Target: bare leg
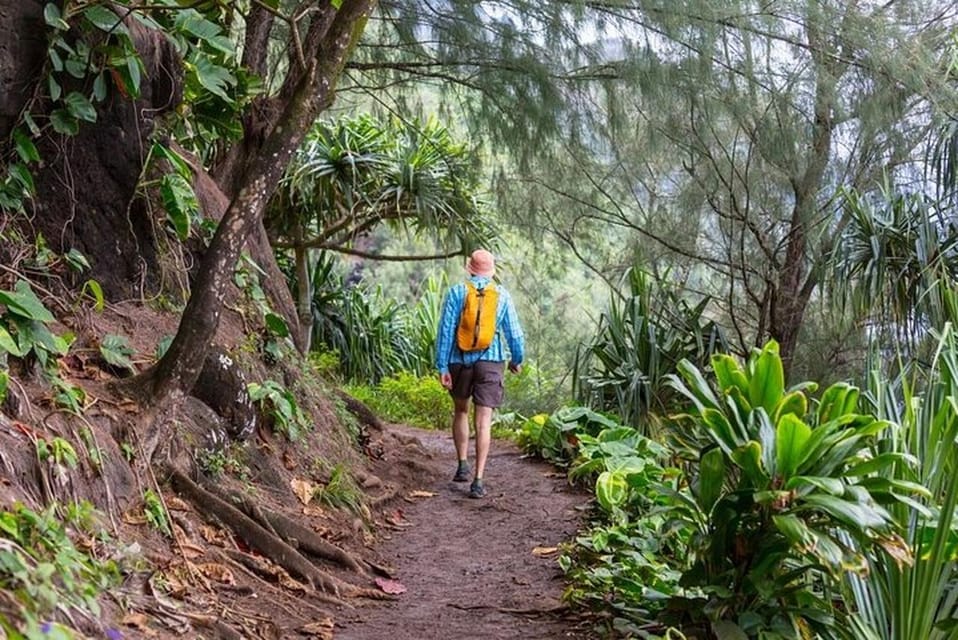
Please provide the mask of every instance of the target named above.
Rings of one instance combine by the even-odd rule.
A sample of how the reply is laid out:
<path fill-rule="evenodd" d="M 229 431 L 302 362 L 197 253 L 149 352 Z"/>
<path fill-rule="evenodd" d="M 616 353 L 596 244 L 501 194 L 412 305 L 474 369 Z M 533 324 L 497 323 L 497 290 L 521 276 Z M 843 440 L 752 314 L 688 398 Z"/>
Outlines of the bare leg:
<path fill-rule="evenodd" d="M 467 459 L 468 453 L 469 429 L 468 418 L 469 398 L 464 399 L 454 398 L 453 437 L 458 461 L 463 461 Z"/>
<path fill-rule="evenodd" d="M 476 454 L 476 459 L 475 478 L 479 480 L 483 478 L 484 471 L 490 447 L 491 433 L 491 424 L 493 412 L 493 408 L 483 406 L 475 405 Z"/>

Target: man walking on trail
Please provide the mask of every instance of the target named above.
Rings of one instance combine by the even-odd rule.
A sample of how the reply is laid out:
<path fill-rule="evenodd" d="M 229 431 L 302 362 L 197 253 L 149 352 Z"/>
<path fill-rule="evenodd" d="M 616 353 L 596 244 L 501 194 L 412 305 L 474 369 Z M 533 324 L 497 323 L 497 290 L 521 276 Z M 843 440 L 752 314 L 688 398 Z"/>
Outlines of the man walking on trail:
<path fill-rule="evenodd" d="M 510 295 L 507 290 L 494 282 L 495 260 L 490 251 L 478 249 L 467 259 L 466 268 L 469 275 L 465 282 L 453 285 L 446 294 L 442 309 L 437 340 L 436 363 L 442 385 L 449 390 L 454 402 L 453 437 L 459 465 L 452 480 L 459 482 L 469 481 L 470 471 L 467 459 L 469 439 L 468 415 L 470 397 L 474 405 L 474 423 L 476 443 L 475 471 L 469 494 L 473 499 L 486 496 L 483 476 L 490 446 L 492 413 L 502 402 L 506 361 L 511 372 L 519 373 L 524 356 L 524 336 Z"/>

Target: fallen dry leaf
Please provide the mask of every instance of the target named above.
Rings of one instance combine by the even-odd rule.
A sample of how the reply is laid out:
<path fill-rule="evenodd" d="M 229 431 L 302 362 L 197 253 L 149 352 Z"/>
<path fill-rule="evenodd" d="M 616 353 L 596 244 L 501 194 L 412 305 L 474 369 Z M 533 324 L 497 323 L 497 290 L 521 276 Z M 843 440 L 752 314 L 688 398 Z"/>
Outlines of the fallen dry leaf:
<path fill-rule="evenodd" d="M 223 584 L 232 585 L 236 585 L 236 580 L 232 571 L 224 565 L 215 563 L 196 564 L 197 569 L 204 575 Z"/>
<path fill-rule="evenodd" d="M 170 496 L 168 497 L 164 496 L 167 508 L 171 511 L 191 511 L 191 506 L 187 502 L 176 496 Z"/>
<path fill-rule="evenodd" d="M 300 628 L 300 632 L 321 640 L 333 640 L 334 621 L 329 616 L 315 622 L 307 624 Z"/>
<path fill-rule="evenodd" d="M 422 490 L 415 490 L 406 495 L 410 498 L 420 498 L 433 497 L 437 495 L 435 492 L 433 492 Z"/>
<path fill-rule="evenodd" d="M 141 512 L 127 512 L 122 515 L 122 519 L 124 523 L 136 525 L 142 525 L 147 523 L 146 515 Z"/>
<path fill-rule="evenodd" d="M 404 519 L 404 515 L 401 509 L 398 509 L 390 513 L 386 513 L 384 518 L 387 523 L 395 527 L 403 528 L 413 526 L 412 524 Z"/>
<path fill-rule="evenodd" d="M 286 572 L 280 569 L 281 573 L 277 574 L 279 584 L 284 587 L 293 591 L 308 592 L 309 590 L 304 584 L 294 579 Z"/>
<path fill-rule="evenodd" d="M 532 551 L 533 555 L 539 557 L 543 557 L 551 555 L 556 553 L 560 550 L 558 547 L 548 547 L 536 546 Z"/>
<path fill-rule="evenodd" d="M 322 508 L 315 505 L 306 504 L 303 509 L 303 514 L 307 516 L 316 517 L 327 517 L 327 512 Z"/>
<path fill-rule="evenodd" d="M 311 501 L 315 492 L 315 485 L 309 481 L 298 479 L 294 479 L 289 482 L 294 493 L 304 505 L 308 505 Z"/>
<path fill-rule="evenodd" d="M 220 546 L 227 546 L 228 538 L 226 532 L 221 529 L 203 524 L 200 529 L 200 534 L 206 542 Z"/>
<path fill-rule="evenodd" d="M 388 594 L 398 595 L 407 591 L 406 587 L 400 582 L 396 580 L 386 579 L 378 576 L 375 580 L 376 585 L 379 586 L 382 591 Z"/>
<path fill-rule="evenodd" d="M 126 615 L 121 619 L 121 624 L 124 626 L 131 627 L 151 638 L 157 636 L 157 632 L 150 628 L 149 623 L 149 617 L 142 613 L 133 612 Z"/>

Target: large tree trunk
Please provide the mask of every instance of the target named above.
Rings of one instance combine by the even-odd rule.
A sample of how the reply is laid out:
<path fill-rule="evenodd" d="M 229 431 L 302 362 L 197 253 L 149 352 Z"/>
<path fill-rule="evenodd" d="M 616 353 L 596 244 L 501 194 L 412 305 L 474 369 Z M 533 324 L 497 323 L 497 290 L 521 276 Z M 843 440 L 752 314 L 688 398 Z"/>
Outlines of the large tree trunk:
<path fill-rule="evenodd" d="M 45 59 L 46 43 L 44 36 L 43 0 L 0 0 L 0 95 L 0 139 L 5 139 L 10 135 L 13 125 L 30 98 L 35 81 L 39 76 Z"/>
<path fill-rule="evenodd" d="M 306 49 L 316 53 L 307 61 L 309 70 L 301 75 L 278 121 L 267 136 L 260 152 L 250 162 L 241 181 L 242 187 L 228 208 L 205 255 L 191 297 L 183 314 L 177 334 L 168 351 L 157 365 L 143 376 L 149 389 L 156 398 L 191 389 L 199 375 L 218 324 L 231 274 L 241 249 L 261 221 L 267 203 L 292 156 L 315 119 L 333 101 L 335 85 L 354 40 L 376 0 L 354 0 L 344 3 L 338 11 L 327 4 L 314 19 L 314 24 L 325 23 L 328 27 L 321 31 L 309 30 L 313 39 L 306 43 Z"/>

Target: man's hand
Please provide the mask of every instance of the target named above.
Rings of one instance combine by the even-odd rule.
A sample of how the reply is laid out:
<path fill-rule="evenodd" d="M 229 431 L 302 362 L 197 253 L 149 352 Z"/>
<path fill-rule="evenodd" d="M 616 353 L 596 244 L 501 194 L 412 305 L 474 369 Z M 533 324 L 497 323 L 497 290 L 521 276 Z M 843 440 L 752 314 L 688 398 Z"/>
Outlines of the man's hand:
<path fill-rule="evenodd" d="M 450 390 L 452 389 L 452 378 L 451 373 L 448 372 L 440 374 L 440 380 L 441 384 L 445 389 Z"/>
<path fill-rule="evenodd" d="M 510 361 L 508 365 L 508 370 L 515 374 L 519 374 L 521 371 L 521 364 L 516 364 Z"/>

